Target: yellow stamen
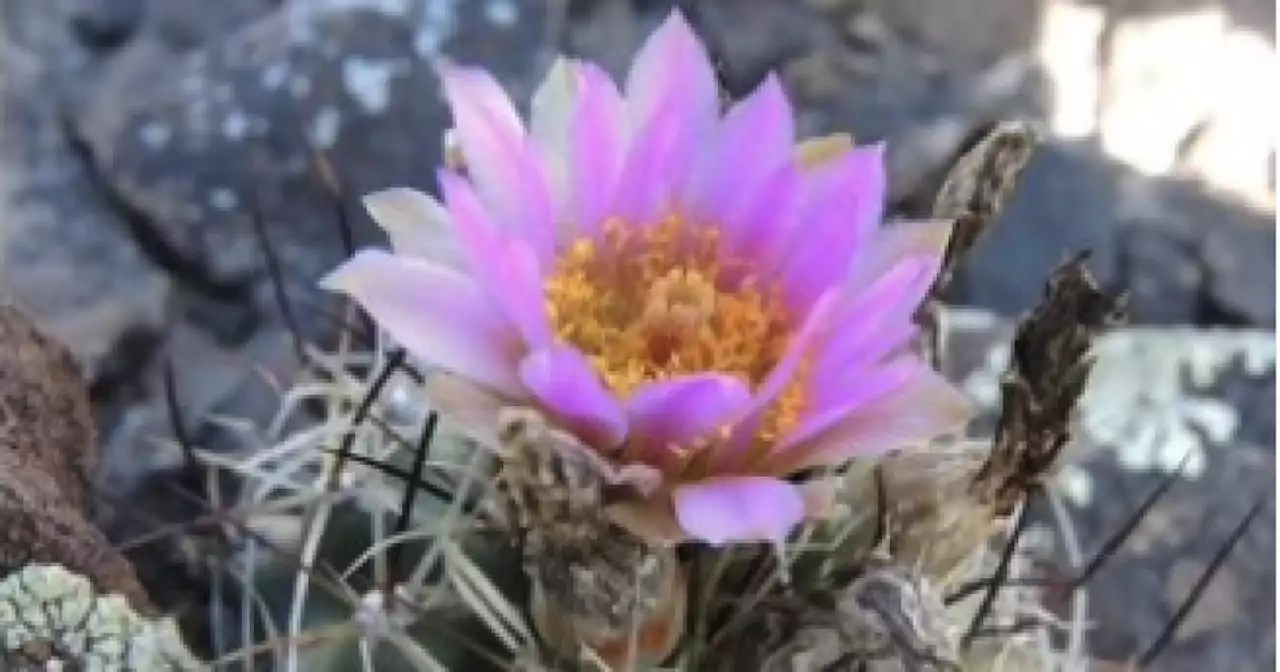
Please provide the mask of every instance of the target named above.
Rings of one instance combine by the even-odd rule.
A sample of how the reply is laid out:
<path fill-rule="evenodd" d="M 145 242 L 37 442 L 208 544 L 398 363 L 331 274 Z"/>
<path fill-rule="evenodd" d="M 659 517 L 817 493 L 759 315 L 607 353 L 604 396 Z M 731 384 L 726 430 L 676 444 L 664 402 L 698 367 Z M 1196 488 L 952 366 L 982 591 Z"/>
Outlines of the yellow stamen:
<path fill-rule="evenodd" d="M 653 226 L 638 227 L 617 219 L 608 221 L 597 240 L 578 240 L 564 253 L 546 287 L 547 307 L 557 335 L 586 354 L 609 387 L 624 398 L 646 383 L 699 372 L 718 372 L 737 376 L 754 388 L 774 368 L 788 346 L 795 326 L 777 287 L 765 285 L 754 275 L 752 265 L 725 252 L 719 229 L 692 224 L 679 214 L 671 214 Z M 770 411 L 759 440 L 772 442 L 793 425 L 804 405 L 803 386 L 793 383 Z M 708 440 L 723 441 L 722 432 Z M 684 450 L 697 451 L 698 446 L 683 446 Z"/>

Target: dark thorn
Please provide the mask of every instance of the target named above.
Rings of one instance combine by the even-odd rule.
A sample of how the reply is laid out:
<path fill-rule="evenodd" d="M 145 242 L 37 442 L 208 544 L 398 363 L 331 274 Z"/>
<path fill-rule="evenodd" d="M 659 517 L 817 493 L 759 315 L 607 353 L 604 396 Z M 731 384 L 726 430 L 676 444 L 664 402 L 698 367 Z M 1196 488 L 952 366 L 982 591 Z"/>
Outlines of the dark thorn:
<path fill-rule="evenodd" d="M 171 358 L 166 356 L 163 362 L 162 370 L 163 384 L 163 394 L 169 420 L 176 440 L 184 457 L 184 467 L 192 474 L 199 474 L 200 470 L 193 443 L 187 433 L 177 395 L 176 384 L 176 371 Z"/>
<path fill-rule="evenodd" d="M 1106 540 L 1098 552 L 1069 587 L 1073 590 L 1085 585 L 1118 550 L 1157 503 L 1180 477 L 1190 456 L 1189 450 L 1182 458 L 1173 472 L 1164 478 L 1146 498 L 1120 529 Z"/>
<path fill-rule="evenodd" d="M 888 518 L 890 514 L 886 487 L 884 481 L 883 471 L 880 464 L 876 464 L 873 468 L 873 474 L 877 517 L 875 531 L 870 548 L 874 549 L 879 547 L 888 535 Z"/>
<path fill-rule="evenodd" d="M 457 496 L 441 486 L 421 478 L 413 480 L 410 473 L 398 467 L 381 462 L 367 456 L 356 454 L 349 454 L 347 459 L 352 462 L 372 468 L 384 474 L 398 479 L 408 484 L 412 484 L 445 501 L 450 501 Z M 326 451 L 331 454 L 337 454 L 337 451 L 331 449 Z"/>
<path fill-rule="evenodd" d="M 332 490 L 336 488 L 343 467 L 350 456 L 356 437 L 354 429 L 364 422 L 368 416 L 374 403 L 378 398 L 394 373 L 403 365 L 407 357 L 406 351 L 402 349 L 395 349 L 389 355 L 387 361 L 370 386 L 368 390 L 357 406 L 351 421 L 352 429 L 346 432 L 339 446 L 336 464 L 331 472 L 327 489 Z"/>
<path fill-rule="evenodd" d="M 372 407 L 393 375 L 404 362 L 407 356 L 403 349 L 396 349 L 391 352 L 364 396 L 356 407 L 349 428 L 344 435 L 338 447 L 334 462 L 325 483 L 325 493 L 331 493 L 337 490 L 340 483 L 341 476 L 348 460 L 360 461 L 361 456 L 352 453 L 356 436 L 356 430 L 370 414 Z M 312 530 L 321 507 L 316 505 L 308 508 L 303 523 L 303 530 Z"/>
<path fill-rule="evenodd" d="M 341 180 L 332 164 L 324 153 L 318 151 L 315 155 L 315 167 L 321 183 L 331 199 L 334 211 L 336 227 L 346 257 L 349 258 L 355 254 L 355 237 L 346 202 L 346 196 Z M 372 334 L 377 333 L 371 317 L 361 312 L 358 317 L 364 332 Z"/>
<path fill-rule="evenodd" d="M 1177 630 L 1196 605 L 1204 592 L 1256 518 L 1262 512 L 1265 502 L 1265 495 L 1256 501 L 1230 535 L 1225 543 L 1215 554 L 1205 571 L 1201 574 L 1188 595 L 1179 606 L 1175 613 L 1154 642 L 1137 660 L 1137 669 L 1146 669 L 1161 654 L 1171 641 Z"/>
<path fill-rule="evenodd" d="M 342 184 L 332 164 L 324 153 L 316 153 L 315 162 L 317 173 L 325 190 L 332 200 L 338 233 L 345 254 L 348 258 L 355 253 L 355 238 L 347 210 Z"/>
<path fill-rule="evenodd" d="M 426 461 L 429 456 L 431 443 L 436 433 L 440 415 L 433 411 L 428 414 L 415 453 L 410 473 L 406 479 L 402 503 L 395 526 L 395 534 L 399 535 L 407 531 L 417 496 L 420 490 L 419 485 L 423 480 Z M 403 547 L 398 544 L 390 549 L 389 565 L 394 573 Z M 393 585 L 386 586 L 387 592 L 392 592 Z"/>
<path fill-rule="evenodd" d="M 296 356 L 299 362 L 305 365 L 311 363 L 305 348 L 305 340 L 299 327 L 286 291 L 279 259 L 266 231 L 265 223 L 259 211 L 255 209 L 251 217 L 254 233 L 259 243 L 271 283 L 274 297 L 282 318 L 291 336 Z"/>
<path fill-rule="evenodd" d="M 351 325 L 347 317 L 337 314 L 329 308 L 295 296 L 293 302 L 302 306 L 320 317 L 334 328 L 340 332 L 345 333 L 355 340 L 358 345 L 373 347 L 375 341 L 374 333 L 365 327 L 369 325 Z"/>
<path fill-rule="evenodd" d="M 1028 527 L 1031 518 L 1029 514 L 1033 493 L 1029 493 L 1018 515 L 1017 521 L 1003 550 L 994 573 L 992 583 L 987 587 L 979 606 L 966 632 L 961 640 L 961 651 L 967 651 L 971 646 L 975 635 L 989 614 L 1001 584 L 1005 581 L 1013 557 L 1019 540 L 1022 535 Z"/>
<path fill-rule="evenodd" d="M 1067 581 L 1055 581 L 1041 578 L 1031 579 L 1017 579 L 1004 582 L 1004 586 L 1054 587 L 1073 591 L 1085 586 L 1133 533 L 1157 502 L 1165 495 L 1181 474 L 1191 454 L 1187 453 L 1181 460 L 1174 472 L 1165 477 L 1130 516 L 1122 526 L 1105 541 L 1098 551 L 1077 576 Z M 948 605 L 965 598 L 984 586 L 988 586 L 995 580 L 993 576 L 966 583 L 951 595 L 945 598 L 944 603 Z"/>

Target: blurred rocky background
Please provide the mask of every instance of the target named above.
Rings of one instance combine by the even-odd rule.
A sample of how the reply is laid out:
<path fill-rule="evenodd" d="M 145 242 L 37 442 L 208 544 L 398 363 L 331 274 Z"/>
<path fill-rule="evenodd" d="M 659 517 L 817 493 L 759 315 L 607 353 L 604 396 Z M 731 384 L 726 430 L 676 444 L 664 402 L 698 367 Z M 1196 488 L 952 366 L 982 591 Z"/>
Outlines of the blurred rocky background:
<path fill-rule="evenodd" d="M 719 54 L 729 87 L 743 94 L 772 69 L 781 72 L 799 107 L 805 134 L 852 128 L 861 140 L 889 140 L 895 198 L 907 206 L 978 128 L 998 118 L 1024 118 L 1041 123 L 1049 135 L 1003 220 L 972 256 L 953 292 L 953 374 L 989 406 L 1010 319 L 1033 304 L 1051 267 L 1077 249 L 1093 249 L 1092 267 L 1104 284 L 1131 291 L 1135 327 L 1109 339 L 1082 424 L 1081 456 L 1062 478 L 1086 556 L 1186 454 L 1185 477 L 1093 585 L 1091 645 L 1100 657 L 1120 661 L 1150 642 L 1252 497 L 1271 488 L 1274 473 L 1275 323 L 1275 5 L 1267 0 L 485 0 L 0 0 L 0 282 L 73 350 L 87 370 L 103 434 L 102 518 L 117 537 L 155 525 L 114 504 L 151 496 L 155 481 L 181 465 L 163 398 L 164 362 L 173 360 L 184 429 L 212 451 L 224 446 L 207 417 L 264 417 L 277 394 L 265 380 L 286 379 L 298 364 L 265 268 L 262 235 L 280 257 L 297 320 L 312 339 L 332 335 L 332 307 L 313 288 L 315 276 L 341 258 L 348 244 L 336 222 L 348 219 L 356 241 L 376 239 L 354 197 L 391 184 L 430 188 L 447 117 L 429 63 L 442 54 L 487 65 L 522 99 L 559 50 L 589 57 L 620 73 L 637 44 L 675 4 L 684 4 Z M 1198 606 L 1159 670 L 1263 670 L 1274 665 L 1274 504 Z"/>

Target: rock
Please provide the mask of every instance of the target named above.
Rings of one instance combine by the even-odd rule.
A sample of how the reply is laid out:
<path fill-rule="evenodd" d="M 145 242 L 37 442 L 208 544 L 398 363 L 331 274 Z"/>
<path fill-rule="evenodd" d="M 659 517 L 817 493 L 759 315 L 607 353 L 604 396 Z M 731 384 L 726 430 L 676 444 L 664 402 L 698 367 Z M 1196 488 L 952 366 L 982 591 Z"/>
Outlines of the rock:
<path fill-rule="evenodd" d="M 251 452 L 259 447 L 255 433 L 267 425 L 279 410 L 281 381 L 292 381 L 299 373 L 299 364 L 289 335 L 279 324 L 264 324 L 245 341 L 234 344 L 220 344 L 204 331 L 185 324 L 176 325 L 153 351 L 157 355 L 139 366 L 142 370 L 132 383 L 137 389 L 112 405 L 101 405 L 99 415 L 110 430 L 98 481 L 104 491 L 117 498 L 128 498 L 152 478 L 176 472 L 184 467 L 184 455 L 175 441 L 175 421 L 180 420 L 183 433 L 196 447 L 220 453 Z M 180 417 L 173 418 L 165 394 L 165 363 L 173 362 L 173 394 Z"/>
<path fill-rule="evenodd" d="M 225 0 L 215 3 L 203 2 L 199 0 L 146 0 L 149 6 L 148 27 L 166 44 L 176 51 L 181 52 L 209 44 L 268 14 L 280 6 L 281 0 Z"/>
<path fill-rule="evenodd" d="M 1224 199 L 1186 179 L 1147 177 L 1102 155 L 1096 145 L 1085 142 L 1049 141 L 1034 156 L 1004 213 L 961 265 L 952 300 L 957 303 L 990 308 L 1010 316 L 1033 305 L 1039 294 L 1039 275 L 1075 251 L 1092 251 L 1091 268 L 1105 285 L 1134 294 L 1133 322 L 1147 324 L 1218 324 L 1268 326 L 1275 324 L 1274 230 L 1263 213 L 1230 199 Z"/>
<path fill-rule="evenodd" d="M 600 0 L 596 2 L 573 2 L 570 6 L 568 27 L 563 33 L 562 49 L 566 52 L 597 63 L 615 78 L 623 77 L 628 70 L 633 55 L 643 39 L 646 23 L 637 10 L 637 3 L 632 0 Z M 655 6 L 651 11 L 655 13 L 662 10 Z M 652 3 L 662 7 L 666 2 Z"/>
<path fill-rule="evenodd" d="M 1146 324 L 1194 324 L 1200 317 L 1204 273 L 1201 266 L 1196 244 L 1189 236 L 1156 225 L 1148 226 L 1130 226 L 1120 232 L 1118 253 L 1119 279 L 1117 284 L 1128 292 L 1131 320 Z"/>
<path fill-rule="evenodd" d="M 1199 577 L 1253 501 L 1271 491 L 1275 465 L 1274 454 L 1268 447 L 1241 444 L 1217 445 L 1207 469 L 1197 478 L 1180 480 L 1150 513 L 1089 586 L 1090 613 L 1100 626 L 1090 636 L 1090 647 L 1096 656 L 1120 661 L 1149 647 L 1187 596 L 1190 583 Z M 1274 589 L 1275 508 L 1272 500 L 1237 547 L 1154 667 L 1171 671 L 1260 669 L 1274 659 Z M 1159 485 L 1155 474 L 1136 474 L 1117 464 L 1112 454 L 1101 454 L 1078 465 L 1093 481 L 1097 501 L 1083 507 L 1072 506 L 1072 517 L 1085 554 L 1091 554 L 1130 517 L 1146 495 Z M 1250 586 L 1249 590 L 1229 598 L 1233 585 Z M 1222 608 L 1226 599 L 1232 600 L 1228 611 Z"/>
<path fill-rule="evenodd" d="M 156 331 L 165 318 L 173 283 L 144 257 L 130 234 L 126 221 L 114 209 L 63 133 L 58 93 L 82 64 L 82 55 L 57 23 L 58 15 L 32 15 L 7 27 L 14 42 L 0 41 L 0 285 L 30 309 L 34 317 L 85 364 L 92 379 L 112 368 L 116 349 L 125 337 Z M 51 2 L 45 9 L 50 12 L 58 7 Z"/>
<path fill-rule="evenodd" d="M 869 0 L 865 2 L 843 2 L 858 11 L 878 15 L 891 30 L 904 36 L 925 51 L 935 55 L 951 69 L 990 65 L 1012 53 L 1029 50 L 1033 46 L 1042 12 L 1042 3 L 1023 0 Z"/>
<path fill-rule="evenodd" d="M 771 71 L 781 72 L 788 62 L 810 51 L 816 40 L 835 38 L 834 32 L 813 9 L 800 3 L 782 3 L 771 0 L 734 0 L 698 5 L 696 16 L 706 27 L 706 32 L 713 45 L 717 46 L 730 93 L 735 96 L 745 95 Z"/>
<path fill-rule="evenodd" d="M 131 205 L 146 214 L 156 234 L 223 283 L 260 273 L 262 255 L 249 218 L 260 213 L 294 289 L 314 291 L 313 279 L 344 256 L 341 234 L 335 229 L 335 205 L 314 168 L 317 153 L 326 155 L 349 201 L 372 190 L 398 185 L 432 189 L 440 155 L 441 133 L 449 124 L 431 63 L 444 52 L 458 61 L 491 67 L 518 99 L 527 99 L 550 59 L 541 27 L 545 11 L 540 3 L 507 1 L 464 3 L 453 0 L 297 0 L 182 59 L 165 58 L 166 46 L 139 39 L 106 74 L 78 123 L 104 174 Z M 378 234 L 354 203 L 346 203 L 358 240 L 371 241 Z"/>
<path fill-rule="evenodd" d="M 1067 503 L 1084 560 L 1130 518 L 1145 496 L 1186 457 L 1180 479 L 1089 585 L 1090 649 L 1099 658 L 1123 661 L 1149 647 L 1185 596 L 1190 574 L 1198 575 L 1256 498 L 1270 495 L 1274 473 L 1274 406 L 1263 403 L 1275 396 L 1276 347 L 1273 333 L 1259 330 L 1210 330 L 1150 327 L 1122 329 L 1102 337 L 1097 346 L 1098 361 L 1080 409 L 1076 443 L 1054 486 Z M 1160 670 L 1256 669 L 1274 660 L 1274 513 L 1271 501 L 1211 586 L 1212 595 L 1196 608 L 1191 622 L 1156 663 Z M 954 310 L 945 315 L 948 335 L 947 373 L 961 384 L 987 412 L 987 425 L 998 405 L 999 375 L 1007 362 L 1011 323 L 984 311 Z M 1221 604 L 1232 585 L 1252 587 L 1236 593 L 1231 615 L 1222 613 Z"/>
<path fill-rule="evenodd" d="M 1206 271 L 1208 297 L 1220 311 L 1250 325 L 1274 328 L 1276 321 L 1276 229 L 1259 221 L 1259 227 L 1247 223 L 1232 225 L 1219 224 L 1205 231 L 1202 246 L 1202 253 Z"/>
<path fill-rule="evenodd" d="M 111 51 L 123 45 L 141 25 L 146 14 L 147 4 L 146 0 L 78 0 L 72 11 L 71 21 L 76 34 L 81 44 L 90 49 L 98 51 Z"/>
<path fill-rule="evenodd" d="M 6 298 L 0 308 L 0 521 L 0 574 L 8 574 L 30 563 L 53 563 L 89 577 L 105 590 L 122 593 L 137 610 L 149 609 L 150 603 L 129 563 L 88 519 L 91 508 L 90 483 L 97 466 L 98 448 L 85 383 L 70 353 L 35 326 L 26 315 Z"/>
<path fill-rule="evenodd" d="M 48 2 L 7 5 L 0 14 L 0 21 L 5 29 L 0 39 L 0 67 L 8 73 L 22 72 L 25 77 L 39 70 L 46 93 L 62 88 L 68 80 L 81 73 L 95 62 L 96 54 L 78 41 L 73 26 L 78 0 L 52 0 Z"/>
<path fill-rule="evenodd" d="M 176 53 L 181 53 L 209 43 L 276 9 L 280 0 L 228 0 L 216 3 L 201 2 L 197 0 L 67 0 L 71 26 L 81 45 L 93 52 L 111 52 L 133 39 L 143 35 L 158 39 Z"/>
<path fill-rule="evenodd" d="M 1199 304 L 1194 316 L 1185 322 L 1273 327 L 1275 323 L 1275 237 L 1274 216 L 1238 200 L 1206 189 L 1203 184 L 1183 178 L 1146 178 L 1125 167 L 1117 167 L 1118 187 L 1109 206 L 1119 222 L 1120 245 L 1129 265 L 1118 286 L 1144 291 L 1157 284 L 1180 304 L 1184 306 L 1187 288 L 1196 293 Z M 1140 258 L 1161 253 L 1167 266 L 1162 270 Z M 1193 274 L 1187 264 L 1186 254 L 1190 253 L 1199 272 Z M 1147 322 L 1146 316 L 1140 312 L 1134 319 Z"/>

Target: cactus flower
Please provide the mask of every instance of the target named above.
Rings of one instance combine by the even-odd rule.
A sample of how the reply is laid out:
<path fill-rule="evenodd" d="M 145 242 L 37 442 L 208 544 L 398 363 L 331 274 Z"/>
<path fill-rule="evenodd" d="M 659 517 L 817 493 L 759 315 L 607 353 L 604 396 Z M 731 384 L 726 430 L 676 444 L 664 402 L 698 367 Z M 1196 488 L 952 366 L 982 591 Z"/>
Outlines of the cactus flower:
<path fill-rule="evenodd" d="M 813 510 L 815 501 L 789 475 L 913 446 L 960 427 L 969 417 L 968 403 L 909 347 L 917 332 L 912 319 L 939 269 L 951 223 L 930 221 L 882 224 L 887 182 L 882 145 L 856 147 L 846 135 L 796 143 L 792 108 L 777 77 L 769 76 L 747 96 L 724 111 L 707 52 L 677 11 L 641 46 L 622 89 L 594 64 L 561 58 L 536 93 L 527 127 L 498 83 L 482 69 L 446 64 L 439 69 L 462 162 L 438 171 L 440 200 L 411 189 L 395 188 L 369 195 L 364 203 L 389 236 L 393 250 L 363 249 L 328 276 L 323 285 L 352 297 L 391 338 L 453 379 L 450 393 L 434 395 L 444 409 L 481 423 L 494 421 L 482 411 L 500 406 L 533 406 L 613 466 L 646 468 L 660 476 L 655 486 L 611 509 L 625 527 L 668 540 L 781 541 Z"/>

